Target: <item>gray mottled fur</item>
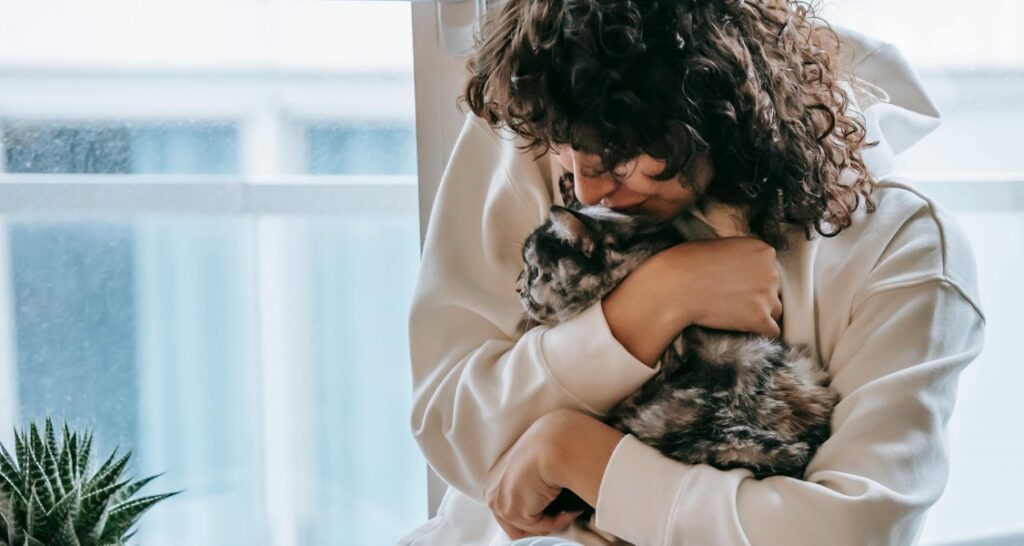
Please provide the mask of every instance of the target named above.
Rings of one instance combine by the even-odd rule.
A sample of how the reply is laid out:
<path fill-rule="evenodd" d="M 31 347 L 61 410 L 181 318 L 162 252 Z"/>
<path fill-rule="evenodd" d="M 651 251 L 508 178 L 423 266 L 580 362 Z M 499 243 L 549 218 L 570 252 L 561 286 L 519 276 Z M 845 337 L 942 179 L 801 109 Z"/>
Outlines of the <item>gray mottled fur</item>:
<path fill-rule="evenodd" d="M 757 335 L 690 326 L 679 335 L 662 356 L 660 373 L 610 411 L 604 422 L 641 440 L 674 459 L 691 464 L 705 463 L 721 469 L 748 468 L 757 478 L 773 475 L 801 477 L 812 454 L 830 435 L 830 417 L 838 396 L 829 388 L 830 376 L 804 348 L 786 346 L 780 341 Z M 552 208 L 550 218 L 529 236 L 523 247 L 524 268 L 515 286 L 528 316 L 524 328 L 533 323 L 554 324 L 570 319 L 605 296 L 627 275 L 651 255 L 686 240 L 674 223 L 657 224 L 597 207 Z M 584 502 L 567 490 L 546 511 L 589 509 Z"/>

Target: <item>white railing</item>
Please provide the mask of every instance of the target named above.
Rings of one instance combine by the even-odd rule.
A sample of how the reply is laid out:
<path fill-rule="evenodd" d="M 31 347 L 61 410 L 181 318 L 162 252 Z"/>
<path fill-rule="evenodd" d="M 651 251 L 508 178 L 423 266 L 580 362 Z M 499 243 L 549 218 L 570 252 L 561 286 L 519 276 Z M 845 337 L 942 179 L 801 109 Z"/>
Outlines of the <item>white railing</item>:
<path fill-rule="evenodd" d="M 92 214 L 103 213 L 274 214 L 416 214 L 416 176 L 390 176 L 368 175 L 249 177 L 226 175 L 113 175 L 90 174 L 0 174 L 0 213 L 39 213 Z"/>
<path fill-rule="evenodd" d="M 159 213 L 344 214 L 351 213 L 408 214 L 417 211 L 416 177 L 411 175 L 288 175 L 262 177 L 231 175 L 206 175 L 8 174 L 0 173 L 0 213 Z M 1024 175 L 978 174 L 962 176 L 907 176 L 925 193 L 952 211 L 1001 211 L 1024 210 Z"/>

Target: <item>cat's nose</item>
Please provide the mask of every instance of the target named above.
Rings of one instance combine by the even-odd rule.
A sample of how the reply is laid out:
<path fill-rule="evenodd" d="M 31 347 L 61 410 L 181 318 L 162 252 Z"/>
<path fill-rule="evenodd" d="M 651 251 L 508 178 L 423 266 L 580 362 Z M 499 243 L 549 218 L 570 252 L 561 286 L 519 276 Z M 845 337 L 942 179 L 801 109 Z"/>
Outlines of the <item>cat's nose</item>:
<path fill-rule="evenodd" d="M 517 278 L 515 284 L 515 289 L 517 293 L 522 294 L 523 290 L 526 288 L 525 283 L 525 278 L 523 273 L 521 272 Z"/>

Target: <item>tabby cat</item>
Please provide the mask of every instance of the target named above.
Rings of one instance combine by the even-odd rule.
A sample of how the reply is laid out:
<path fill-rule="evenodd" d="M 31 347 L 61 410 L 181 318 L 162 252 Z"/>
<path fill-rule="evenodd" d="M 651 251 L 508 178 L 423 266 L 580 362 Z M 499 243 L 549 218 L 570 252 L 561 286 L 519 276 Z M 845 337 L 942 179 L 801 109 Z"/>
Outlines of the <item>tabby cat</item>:
<path fill-rule="evenodd" d="M 631 434 L 671 458 L 690 464 L 706 463 L 720 469 L 747 468 L 758 478 L 773 475 L 800 477 L 814 452 L 829 436 L 831 414 L 838 397 L 829 386 L 830 376 L 804 347 L 787 348 L 782 342 L 764 336 L 692 326 L 684 329 L 661 356 L 659 373 L 611 410 L 603 421 L 621 431 Z M 626 276 L 654 253 L 693 238 L 693 230 L 681 229 L 683 216 L 675 221 L 657 223 L 641 217 L 625 215 L 602 207 L 585 207 L 570 202 L 570 208 L 553 206 L 548 220 L 529 235 L 522 248 L 524 267 L 515 286 L 526 312 L 524 327 L 537 323 L 550 325 L 566 321 L 600 300 Z M 567 489 L 545 510 L 546 514 L 583 510 L 586 518 L 593 509 Z"/>

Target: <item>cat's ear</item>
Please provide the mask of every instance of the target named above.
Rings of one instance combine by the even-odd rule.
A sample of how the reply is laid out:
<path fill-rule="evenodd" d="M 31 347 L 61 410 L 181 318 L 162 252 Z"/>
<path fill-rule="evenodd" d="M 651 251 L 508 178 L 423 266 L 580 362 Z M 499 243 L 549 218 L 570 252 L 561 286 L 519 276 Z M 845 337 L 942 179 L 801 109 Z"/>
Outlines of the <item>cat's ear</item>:
<path fill-rule="evenodd" d="M 553 206 L 550 211 L 550 217 L 552 221 L 552 233 L 564 241 L 580 248 L 586 256 L 590 256 L 594 250 L 595 244 L 592 232 L 588 227 L 586 222 L 580 213 L 564 207 Z"/>

